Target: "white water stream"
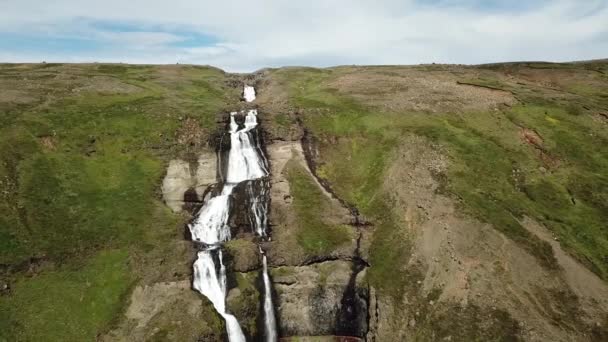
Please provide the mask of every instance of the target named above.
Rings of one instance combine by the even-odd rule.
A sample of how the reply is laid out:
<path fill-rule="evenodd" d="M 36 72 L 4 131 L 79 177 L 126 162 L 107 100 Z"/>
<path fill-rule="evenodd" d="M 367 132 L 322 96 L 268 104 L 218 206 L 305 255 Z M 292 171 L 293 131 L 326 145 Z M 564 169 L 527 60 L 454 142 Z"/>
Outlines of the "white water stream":
<path fill-rule="evenodd" d="M 245 337 L 237 320 L 234 316 L 226 312 L 225 306 L 226 290 L 226 274 L 225 267 L 223 263 L 223 258 L 222 251 L 210 249 L 198 252 L 198 257 L 193 266 L 194 272 L 193 287 L 210 300 L 219 314 L 225 319 L 228 336 L 230 342 L 245 342 Z M 220 269 L 218 274 L 215 263 L 213 259 L 213 253 L 217 252 L 218 259 L 220 264 Z"/>
<path fill-rule="evenodd" d="M 205 249 L 199 252 L 193 266 L 194 270 L 193 287 L 211 301 L 219 314 L 225 319 L 229 342 L 245 342 L 245 337 L 237 319 L 226 311 L 226 271 L 220 244 L 231 239 L 231 234 L 228 222 L 230 214 L 230 205 L 232 190 L 241 182 L 259 179 L 269 174 L 260 149 L 250 132 L 257 126 L 257 110 L 249 110 L 245 118 L 244 127 L 240 129 L 235 119 L 236 112 L 231 113 L 230 128 L 231 148 L 229 152 L 226 178 L 221 192 L 207 201 L 201 209 L 189 227 L 193 241 L 204 243 Z M 276 323 L 272 301 L 270 280 L 268 275 L 266 257 L 260 248 L 263 260 L 265 332 L 266 341 L 271 342 L 277 341 Z M 261 189 L 262 194 L 256 195 L 250 182 L 246 189 L 254 219 L 251 222 L 256 233 L 263 238 L 267 236 L 266 229 L 267 201 L 262 200 L 266 193 L 267 189 Z M 247 102 L 255 100 L 255 88 L 248 86 L 244 86 L 244 96 Z"/>
<path fill-rule="evenodd" d="M 252 86 L 245 85 L 244 87 L 243 96 L 245 98 L 246 102 L 251 102 L 255 100 L 256 99 L 256 95 L 255 88 Z"/>
<path fill-rule="evenodd" d="M 273 307 L 271 288 L 270 279 L 268 275 L 267 266 L 267 260 L 266 256 L 260 248 L 263 258 L 263 271 L 264 291 L 265 289 L 264 298 L 264 311 L 266 338 L 266 342 L 273 342 L 277 341 L 276 320 L 274 314 L 274 305 Z"/>

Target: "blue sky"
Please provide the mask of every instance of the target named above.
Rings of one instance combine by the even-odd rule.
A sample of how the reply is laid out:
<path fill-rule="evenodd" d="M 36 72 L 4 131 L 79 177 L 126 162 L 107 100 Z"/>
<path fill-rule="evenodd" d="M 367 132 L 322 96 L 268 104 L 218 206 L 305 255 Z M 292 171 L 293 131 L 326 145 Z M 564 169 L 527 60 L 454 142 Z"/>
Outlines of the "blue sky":
<path fill-rule="evenodd" d="M 472 64 L 503 61 L 530 60 L 565 61 L 608 57 L 608 0 L 536 0 L 522 1 L 488 0 L 311 0 L 303 2 L 284 0 L 241 1 L 174 0 L 170 1 L 142 0 L 119 1 L 57 0 L 44 2 L 37 0 L 4 0 L 0 17 L 0 62 L 102 62 L 211 64 L 231 71 L 252 71 L 262 67 L 292 65 L 328 66 L 342 64 L 411 64 L 436 62 Z"/>

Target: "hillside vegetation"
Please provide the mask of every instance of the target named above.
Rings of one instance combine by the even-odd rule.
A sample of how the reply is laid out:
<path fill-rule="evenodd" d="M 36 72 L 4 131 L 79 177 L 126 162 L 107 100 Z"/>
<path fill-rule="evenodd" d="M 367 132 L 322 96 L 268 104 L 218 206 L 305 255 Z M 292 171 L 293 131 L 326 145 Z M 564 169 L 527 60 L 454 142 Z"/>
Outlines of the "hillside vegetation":
<path fill-rule="evenodd" d="M 600 339 L 608 335 L 608 321 L 602 297 L 590 304 L 564 281 L 557 246 L 606 284 L 608 277 L 608 61 L 564 64 L 520 63 L 475 66 L 441 65 L 266 69 L 249 78 L 256 83 L 265 144 L 310 142 L 307 165 L 332 194 L 324 193 L 302 162 L 286 161 L 281 187 L 286 187 L 282 210 L 293 208 L 284 222 L 271 222 L 290 242 L 273 241 L 268 262 L 278 275 L 284 266 L 282 289 L 294 288 L 292 282 L 327 267 L 326 261 L 347 265 L 355 259 L 351 252 L 365 260 L 349 282 L 369 286 L 369 307 L 377 301 L 376 316 L 395 318 L 376 327 L 377 341 L 410 338 L 421 340 L 515 340 L 536 335 L 521 322 L 529 312 L 538 312 L 547 331 L 556 331 L 562 341 L 572 336 Z M 173 213 L 161 202 L 160 185 L 169 161 L 178 157 L 194 164 L 201 149 L 212 155 L 209 144 L 222 125 L 223 113 L 237 109 L 244 75 L 230 75 L 216 68 L 192 66 L 162 66 L 39 64 L 0 64 L 0 323 L 0 341 L 67 341 L 114 340 L 107 332 L 133 325 L 124 315 L 136 294 L 170 307 L 169 319 L 152 317 L 149 331 L 157 340 L 183 340 L 194 334 L 206 340 L 221 340 L 222 322 L 205 299 L 196 322 L 173 320 L 187 310 L 169 299 L 188 289 L 193 249 L 183 236 L 184 225 L 192 216 Z M 481 290 L 455 304 L 448 283 L 428 280 L 448 273 L 447 267 L 432 268 L 436 258 L 423 255 L 434 247 L 421 244 L 422 227 L 448 231 L 449 222 L 462 237 L 457 241 L 489 250 L 488 255 L 472 250 L 467 260 L 450 259 L 459 267 L 489 263 L 493 273 L 467 273 L 466 290 L 486 281 L 498 300 L 483 297 Z M 249 306 L 232 304 L 253 331 L 257 322 L 256 273 L 238 273 L 232 281 L 251 301 Z M 345 290 L 322 275 L 317 309 L 328 303 L 322 289 Z M 336 197 L 359 215 L 360 227 L 344 218 Z M 515 286 L 521 278 L 535 286 L 503 294 L 500 286 Z M 528 219 L 549 230 L 548 240 L 529 228 Z M 432 211 L 440 201 L 451 203 L 435 222 Z M 506 296 L 530 304 L 529 308 L 501 302 Z M 412 165 L 423 165 L 431 180 L 421 176 Z M 525 257 L 499 260 L 512 251 Z M 540 268 L 512 269 L 527 262 Z M 191 293 L 184 303 L 200 300 L 200 296 Z M 484 258 L 492 253 L 499 254 L 498 260 Z M 348 277 L 349 265 L 340 271 Z"/>
<path fill-rule="evenodd" d="M 549 246 L 522 227 L 519 221 L 523 216 L 533 217 L 549 227 L 563 245 L 590 269 L 604 279 L 608 278 L 608 150 L 602 147 L 608 146 L 608 64 L 600 63 L 563 65 L 543 64 L 488 65 L 474 68 L 443 66 L 424 66 L 413 68 L 389 67 L 342 67 L 330 69 L 280 69 L 271 74 L 288 92 L 290 104 L 298 109 L 305 126 L 320 140 L 321 157 L 317 175 L 328 180 L 340 195 L 364 214 L 374 218 L 391 229 L 390 203 L 384 195 L 382 185 L 384 173 L 395 149 L 407 134 L 420 135 L 441 146 L 450 158 L 450 167 L 445 174 L 436 174 L 444 191 L 458 198 L 464 210 L 492 224 L 534 254 L 548 267 L 555 267 L 555 261 Z M 408 82 L 409 73 L 445 74 L 461 87 L 487 87 L 512 94 L 514 101 L 499 102 L 484 107 L 485 98 L 474 98 L 441 92 L 441 83 L 425 86 L 426 94 L 414 94 L 408 89 L 416 86 Z M 396 262 L 380 232 L 372 256 L 381 265 Z M 380 286 L 382 279 L 391 279 L 387 274 L 377 274 Z"/>
<path fill-rule="evenodd" d="M 171 239 L 180 239 L 183 219 L 174 215 L 162 204 L 157 194 L 167 159 L 200 146 L 215 128 L 215 118 L 228 101 L 239 96 L 238 90 L 227 87 L 227 77 L 221 70 L 204 67 L 168 67 L 105 65 L 43 65 L 0 65 L 0 202 L 0 261 L 3 284 L 10 284 L 10 294 L 0 296 L 0 340 L 39 340 L 72 341 L 93 340 L 121 311 L 130 289 L 147 270 L 143 270 L 138 255 L 151 258 L 165 253 Z"/>

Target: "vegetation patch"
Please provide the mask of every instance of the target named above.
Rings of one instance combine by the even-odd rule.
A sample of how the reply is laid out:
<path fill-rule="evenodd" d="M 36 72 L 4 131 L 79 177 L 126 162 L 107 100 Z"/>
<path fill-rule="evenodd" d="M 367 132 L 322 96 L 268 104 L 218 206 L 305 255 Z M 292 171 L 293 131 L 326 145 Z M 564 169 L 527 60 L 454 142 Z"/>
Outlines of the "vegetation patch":
<path fill-rule="evenodd" d="M 119 313 L 126 295 L 134 279 L 129 271 L 127 252 L 122 250 L 109 250 L 100 252 L 84 262 L 76 261 L 57 269 L 43 272 L 32 278 L 23 277 L 12 285 L 10 296 L 0 296 L 0 340 L 9 341 L 32 341 L 37 340 L 76 341 L 95 340 L 97 333 L 107 327 L 108 323 Z"/>
<path fill-rule="evenodd" d="M 224 72 L 210 68 L 113 65 L 46 65 L 0 65 L 0 88 L 17 90 L 9 97 L 0 97 L 0 260 L 2 281 L 8 283 L 11 291 L 0 298 L 8 327 L 0 329 L 7 340 L 93 340 L 120 310 L 121 298 L 131 285 L 136 275 L 151 274 L 142 268 L 159 265 L 156 259 L 172 239 L 183 239 L 176 227 L 181 218 L 162 208 L 157 193 L 166 162 L 177 155 L 189 152 L 190 145 L 176 143 L 178 132 L 191 119 L 199 123 L 204 136 L 216 130 L 215 118 L 229 102 L 238 100 L 239 90 L 227 87 Z M 125 84 L 135 86 L 142 91 L 122 93 L 111 88 Z M 92 79 L 101 75 L 109 81 L 98 89 Z M 32 260 L 43 260 L 31 268 Z M 130 258 L 138 258 L 138 263 L 129 263 Z M 74 91 L 85 86 L 86 92 Z"/>
<path fill-rule="evenodd" d="M 297 162 L 291 159 L 286 166 L 287 176 L 293 198 L 293 206 L 297 215 L 298 227 L 297 236 L 297 240 L 300 246 L 307 252 L 313 254 L 326 253 L 334 250 L 339 246 L 351 240 L 351 229 L 346 226 L 339 226 L 326 224 L 323 220 L 323 214 L 330 206 L 329 201 L 321 191 L 308 172 Z"/>
<path fill-rule="evenodd" d="M 238 290 L 231 290 L 234 291 L 238 291 L 238 295 L 228 299 L 228 306 L 231 313 L 235 315 L 244 331 L 248 336 L 252 337 L 257 335 L 257 324 L 256 317 L 258 316 L 260 300 L 260 294 L 256 286 L 256 280 L 258 282 L 259 272 L 253 272 L 245 273 L 235 272 L 236 281 Z"/>

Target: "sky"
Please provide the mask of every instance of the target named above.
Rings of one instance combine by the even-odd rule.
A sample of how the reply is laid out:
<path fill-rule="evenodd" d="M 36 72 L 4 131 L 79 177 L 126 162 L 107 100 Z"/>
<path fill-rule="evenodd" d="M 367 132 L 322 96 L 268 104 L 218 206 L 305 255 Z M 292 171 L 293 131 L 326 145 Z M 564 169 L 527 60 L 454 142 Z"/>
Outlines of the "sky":
<path fill-rule="evenodd" d="M 0 62 L 118 62 L 144 64 L 208 64 L 234 72 L 250 72 L 261 68 L 293 65 L 322 67 L 335 65 L 448 63 L 471 64 L 512 61 L 569 61 L 608 58 L 608 0 L 305 0 L 215 0 L 107 0 L 101 1 L 79 0 L 0 0 Z"/>

